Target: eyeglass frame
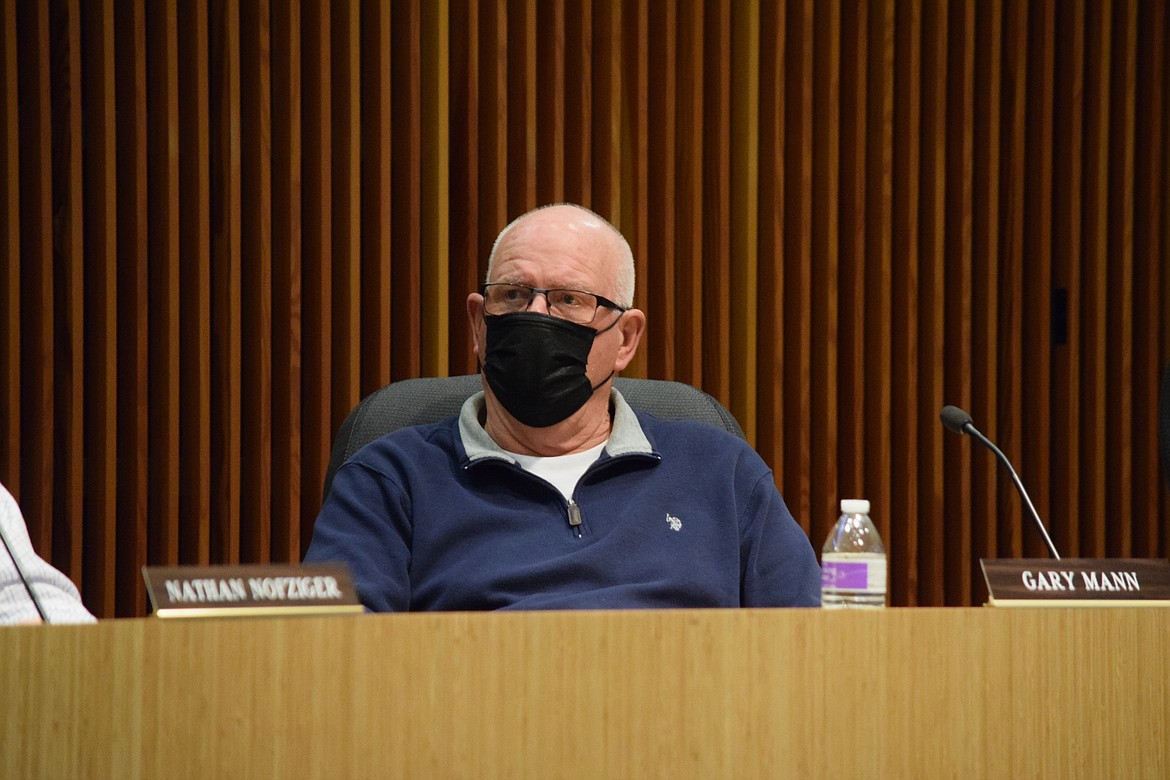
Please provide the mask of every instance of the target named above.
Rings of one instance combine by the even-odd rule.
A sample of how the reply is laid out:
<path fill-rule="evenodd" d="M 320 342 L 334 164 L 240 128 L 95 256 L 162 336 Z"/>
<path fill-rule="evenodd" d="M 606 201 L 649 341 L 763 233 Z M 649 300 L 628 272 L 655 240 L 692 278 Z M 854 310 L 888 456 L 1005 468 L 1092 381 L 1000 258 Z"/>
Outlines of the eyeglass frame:
<path fill-rule="evenodd" d="M 570 288 L 550 288 L 544 289 L 514 282 L 506 282 L 498 281 L 481 283 L 478 289 L 479 294 L 484 298 L 484 312 L 488 314 L 486 288 L 493 286 L 504 286 L 524 288 L 530 291 L 528 300 L 524 308 L 516 311 L 528 311 L 537 294 L 544 295 L 551 315 L 553 304 L 549 301 L 548 292 L 568 292 L 592 296 L 597 300 L 593 313 L 588 322 L 596 318 L 598 308 L 603 306 L 620 314 L 625 313 L 630 308 L 622 306 L 599 294 L 589 291 Z M 568 318 L 557 315 L 552 315 L 570 322 L 575 322 Z"/>

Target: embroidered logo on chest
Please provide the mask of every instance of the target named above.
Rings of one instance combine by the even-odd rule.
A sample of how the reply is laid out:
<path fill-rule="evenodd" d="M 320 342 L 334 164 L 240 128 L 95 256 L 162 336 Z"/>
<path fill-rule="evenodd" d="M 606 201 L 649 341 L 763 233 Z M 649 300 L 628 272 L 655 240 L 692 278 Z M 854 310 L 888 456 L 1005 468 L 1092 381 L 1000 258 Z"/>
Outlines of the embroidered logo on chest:
<path fill-rule="evenodd" d="M 682 526 L 682 522 L 680 518 L 670 515 L 672 514 L 666 513 L 666 520 L 671 530 L 677 532 L 681 531 Z"/>

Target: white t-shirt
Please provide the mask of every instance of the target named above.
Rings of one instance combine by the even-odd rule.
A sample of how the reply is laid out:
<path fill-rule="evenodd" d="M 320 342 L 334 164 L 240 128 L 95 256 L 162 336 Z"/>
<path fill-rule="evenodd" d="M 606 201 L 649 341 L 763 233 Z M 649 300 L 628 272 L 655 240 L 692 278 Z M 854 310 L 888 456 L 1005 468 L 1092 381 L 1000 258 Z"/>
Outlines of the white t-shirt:
<path fill-rule="evenodd" d="M 567 501 L 571 500 L 574 488 L 581 477 L 589 467 L 602 454 L 606 441 L 596 446 L 582 452 L 559 456 L 548 457 L 525 455 L 509 452 L 517 461 L 521 467 L 553 484 L 563 494 Z"/>

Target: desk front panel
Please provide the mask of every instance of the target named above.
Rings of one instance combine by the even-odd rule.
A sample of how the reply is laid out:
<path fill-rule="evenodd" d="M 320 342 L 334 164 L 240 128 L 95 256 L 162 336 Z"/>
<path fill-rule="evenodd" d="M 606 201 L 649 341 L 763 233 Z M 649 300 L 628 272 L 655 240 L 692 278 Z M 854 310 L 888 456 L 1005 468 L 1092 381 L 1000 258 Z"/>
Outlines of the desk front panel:
<path fill-rule="evenodd" d="M 997 609 L 973 608 L 830 612 L 815 610 L 738 610 L 387 615 L 187 621 L 119 620 L 84 626 L 0 628 L 0 775 L 7 777 L 670 777 L 1170 777 L 1170 609 Z"/>

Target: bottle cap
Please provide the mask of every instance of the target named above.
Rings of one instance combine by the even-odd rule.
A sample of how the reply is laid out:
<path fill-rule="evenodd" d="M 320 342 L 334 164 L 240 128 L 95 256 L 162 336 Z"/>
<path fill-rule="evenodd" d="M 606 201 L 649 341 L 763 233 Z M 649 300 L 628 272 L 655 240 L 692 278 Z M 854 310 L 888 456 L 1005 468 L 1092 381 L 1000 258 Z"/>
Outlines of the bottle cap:
<path fill-rule="evenodd" d="M 870 501 L 863 499 L 844 499 L 840 501 L 841 512 L 844 514 L 864 514 L 868 515 L 870 510 Z"/>

